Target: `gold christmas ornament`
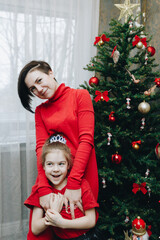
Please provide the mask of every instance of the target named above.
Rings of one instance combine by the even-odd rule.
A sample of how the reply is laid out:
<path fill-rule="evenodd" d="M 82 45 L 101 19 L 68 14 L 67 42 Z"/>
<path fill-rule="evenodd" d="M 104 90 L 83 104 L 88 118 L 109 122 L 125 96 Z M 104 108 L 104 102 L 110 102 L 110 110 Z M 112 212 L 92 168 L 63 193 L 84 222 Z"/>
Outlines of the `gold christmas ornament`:
<path fill-rule="evenodd" d="M 128 16 L 129 16 L 133 15 L 133 11 L 132 10 L 137 7 L 141 5 L 139 4 L 132 4 L 131 5 L 130 0 L 125 0 L 124 4 L 114 4 L 121 12 L 120 11 L 120 15 L 118 19 L 119 20 L 124 17 L 125 17 L 125 22 L 127 22 Z"/>
<path fill-rule="evenodd" d="M 139 148 L 139 145 L 138 144 L 134 144 L 133 148 L 136 150 L 140 149 Z"/>
<path fill-rule="evenodd" d="M 104 43 L 102 39 L 100 39 L 100 41 L 98 43 L 99 46 L 102 46 Z"/>
<path fill-rule="evenodd" d="M 143 43 L 140 41 L 139 41 L 136 46 L 138 49 L 142 49 L 143 47 Z"/>
<path fill-rule="evenodd" d="M 138 105 L 138 109 L 140 113 L 141 112 L 143 114 L 145 114 L 149 112 L 150 110 L 150 104 L 144 101 Z"/>

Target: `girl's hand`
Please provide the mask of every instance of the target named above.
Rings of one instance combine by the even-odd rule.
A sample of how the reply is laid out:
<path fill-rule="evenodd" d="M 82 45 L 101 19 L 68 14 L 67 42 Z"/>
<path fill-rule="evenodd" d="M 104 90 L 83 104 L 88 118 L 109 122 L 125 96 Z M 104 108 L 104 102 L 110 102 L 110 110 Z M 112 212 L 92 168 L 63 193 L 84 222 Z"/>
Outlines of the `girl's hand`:
<path fill-rule="evenodd" d="M 59 193 L 57 194 L 52 193 L 50 196 L 50 208 L 51 210 L 55 210 L 57 212 L 61 212 L 63 205 L 64 198 L 62 194 Z"/>
<path fill-rule="evenodd" d="M 70 206 L 70 210 L 72 218 L 73 219 L 75 218 L 74 209 L 75 204 L 83 213 L 83 209 L 81 197 L 81 189 L 74 190 L 66 189 L 64 196 L 64 202 L 66 210 L 67 212 L 68 206 L 68 202 Z"/>
<path fill-rule="evenodd" d="M 44 211 L 48 211 L 46 210 L 49 209 L 50 205 L 50 196 L 53 194 L 51 193 L 46 195 L 45 195 L 39 198 L 40 204 L 44 210 Z"/>
<path fill-rule="evenodd" d="M 49 225 L 62 228 L 63 226 L 63 218 L 59 213 L 54 210 L 49 209 L 49 211 L 48 209 L 45 215 L 45 225 L 49 226 Z"/>

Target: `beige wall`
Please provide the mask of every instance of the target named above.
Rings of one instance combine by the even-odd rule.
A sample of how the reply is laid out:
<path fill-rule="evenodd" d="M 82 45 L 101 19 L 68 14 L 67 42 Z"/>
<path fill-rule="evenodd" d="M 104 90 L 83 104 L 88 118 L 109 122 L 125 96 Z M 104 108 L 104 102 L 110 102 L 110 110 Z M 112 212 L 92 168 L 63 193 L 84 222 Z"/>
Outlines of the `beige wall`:
<path fill-rule="evenodd" d="M 156 54 L 154 55 L 155 59 L 155 62 L 160 65 L 160 15 L 160 0 L 141 0 L 142 13 L 146 12 L 146 23 L 145 21 L 146 32 L 151 36 L 152 34 L 152 39 L 150 43 L 151 45 L 155 47 L 156 51 Z M 118 8 L 113 5 L 116 4 L 123 4 L 125 0 L 100 0 L 100 18 L 99 29 L 99 33 L 100 35 L 103 31 L 108 32 L 109 30 L 109 22 L 110 22 L 112 18 L 118 19 L 120 12 Z M 135 0 L 131 0 L 131 3 L 136 3 L 136 1 Z M 160 71 L 160 66 L 158 68 Z"/>

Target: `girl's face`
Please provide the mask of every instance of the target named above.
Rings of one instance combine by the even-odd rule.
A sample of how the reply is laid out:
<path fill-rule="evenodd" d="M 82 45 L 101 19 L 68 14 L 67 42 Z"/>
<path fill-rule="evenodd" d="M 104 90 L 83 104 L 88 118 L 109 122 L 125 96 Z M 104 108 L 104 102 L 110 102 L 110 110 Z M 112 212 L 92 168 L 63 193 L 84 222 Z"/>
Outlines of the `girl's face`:
<path fill-rule="evenodd" d="M 63 151 L 58 149 L 54 149 L 46 155 L 45 159 L 44 168 L 46 176 L 56 189 L 60 190 L 67 185 L 67 175 L 69 167 L 68 163 L 64 155 Z"/>
<path fill-rule="evenodd" d="M 36 96 L 41 99 L 50 99 L 54 94 L 58 87 L 58 83 L 54 80 L 54 76 L 52 71 L 51 71 L 47 74 L 44 73 L 38 70 L 33 70 L 26 75 L 25 82 L 29 90 Z"/>

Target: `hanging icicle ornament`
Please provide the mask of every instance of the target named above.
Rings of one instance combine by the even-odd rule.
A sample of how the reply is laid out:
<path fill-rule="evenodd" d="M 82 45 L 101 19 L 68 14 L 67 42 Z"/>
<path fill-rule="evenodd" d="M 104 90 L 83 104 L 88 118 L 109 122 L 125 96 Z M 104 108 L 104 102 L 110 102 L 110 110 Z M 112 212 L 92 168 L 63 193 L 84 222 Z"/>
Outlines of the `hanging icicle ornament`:
<path fill-rule="evenodd" d="M 103 177 L 102 178 L 102 187 L 105 188 L 107 187 L 106 183 L 106 179 Z"/>
<path fill-rule="evenodd" d="M 133 26 L 133 21 L 130 20 L 129 23 L 130 34 L 134 32 L 132 30 Z"/>
<path fill-rule="evenodd" d="M 149 175 L 150 171 L 148 168 L 145 173 L 145 177 L 146 179 Z"/>
<path fill-rule="evenodd" d="M 117 49 L 117 46 L 115 46 L 112 52 L 111 57 L 112 57 L 115 64 L 117 63 L 119 59 L 120 53 Z"/>
<path fill-rule="evenodd" d="M 135 78 L 136 77 L 132 74 L 131 73 L 128 69 L 125 68 L 126 72 L 127 71 L 131 78 L 134 83 L 136 84 L 140 82 L 140 80 Z"/>
<path fill-rule="evenodd" d="M 141 121 L 141 125 L 140 130 L 143 130 L 145 125 L 145 118 L 142 118 Z"/>
<path fill-rule="evenodd" d="M 145 63 L 143 64 L 147 65 L 148 61 L 148 53 L 145 53 Z"/>
<path fill-rule="evenodd" d="M 130 103 L 131 99 L 130 98 L 126 98 L 127 109 L 128 109 L 132 108 L 130 107 Z"/>
<path fill-rule="evenodd" d="M 130 219 L 129 218 L 127 215 L 124 221 L 126 224 L 128 223 Z"/>
<path fill-rule="evenodd" d="M 151 193 L 151 190 L 149 186 L 147 186 L 147 189 L 149 197 L 150 197 Z"/>
<path fill-rule="evenodd" d="M 111 133 L 107 133 L 108 137 L 107 138 L 108 142 L 107 145 L 110 145 L 112 134 Z"/>

